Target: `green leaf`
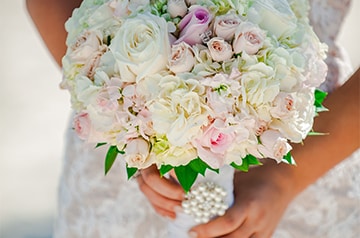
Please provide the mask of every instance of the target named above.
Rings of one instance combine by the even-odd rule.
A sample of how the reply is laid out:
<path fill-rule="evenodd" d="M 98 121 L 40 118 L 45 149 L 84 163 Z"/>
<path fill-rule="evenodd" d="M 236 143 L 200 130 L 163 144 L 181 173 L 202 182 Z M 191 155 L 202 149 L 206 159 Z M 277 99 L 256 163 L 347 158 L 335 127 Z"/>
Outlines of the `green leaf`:
<path fill-rule="evenodd" d="M 246 159 L 248 161 L 249 165 L 262 165 L 262 164 L 255 156 L 248 154 L 250 155 L 248 155 L 243 159 Z"/>
<path fill-rule="evenodd" d="M 184 166 L 179 166 L 174 168 L 175 172 L 175 173 L 180 184 L 186 192 L 188 192 L 195 181 L 198 175 L 198 172 L 194 171 L 189 164 Z"/>
<path fill-rule="evenodd" d="M 112 166 L 118 154 L 118 151 L 116 146 L 110 146 L 107 152 L 105 160 L 105 176 L 108 173 Z"/>
<path fill-rule="evenodd" d="M 294 165 L 296 165 L 296 163 L 290 152 L 288 154 L 283 157 L 282 161 L 289 164 Z"/>
<path fill-rule="evenodd" d="M 96 148 L 100 147 L 107 144 L 108 143 L 99 143 L 94 147 Z"/>
<path fill-rule="evenodd" d="M 130 167 L 129 168 L 127 164 L 126 166 L 127 174 L 129 180 L 138 170 L 138 168 Z"/>
<path fill-rule="evenodd" d="M 188 165 L 189 166 L 196 172 L 201 174 L 201 175 L 205 176 L 206 169 L 209 168 L 210 168 L 207 164 L 198 157 L 198 158 L 195 159 L 191 161 Z"/>
<path fill-rule="evenodd" d="M 241 171 L 248 172 L 249 168 L 249 166 L 244 160 L 243 163 L 240 165 L 235 164 L 237 163 L 232 162 L 230 165 L 236 169 Z"/>
<path fill-rule="evenodd" d="M 322 112 L 324 111 L 328 111 L 328 109 L 322 105 L 323 102 L 327 96 L 328 93 L 320 90 L 318 89 L 316 89 L 314 94 L 315 98 L 314 106 L 316 107 L 316 113 Z"/>
<path fill-rule="evenodd" d="M 254 156 L 249 154 L 244 158 L 242 160 L 242 164 L 240 165 L 235 164 L 234 162 L 230 164 L 230 165 L 236 169 L 246 172 L 248 172 L 249 169 L 251 165 L 262 165 L 262 163 Z"/>
<path fill-rule="evenodd" d="M 159 170 L 161 176 L 163 176 L 167 173 L 172 169 L 174 168 L 173 166 L 169 165 L 162 165 Z"/>
<path fill-rule="evenodd" d="M 322 107 L 322 104 L 325 99 L 326 98 L 328 93 L 320 90 L 318 89 L 316 89 L 314 94 L 315 96 L 315 100 L 314 105 L 317 107 Z"/>

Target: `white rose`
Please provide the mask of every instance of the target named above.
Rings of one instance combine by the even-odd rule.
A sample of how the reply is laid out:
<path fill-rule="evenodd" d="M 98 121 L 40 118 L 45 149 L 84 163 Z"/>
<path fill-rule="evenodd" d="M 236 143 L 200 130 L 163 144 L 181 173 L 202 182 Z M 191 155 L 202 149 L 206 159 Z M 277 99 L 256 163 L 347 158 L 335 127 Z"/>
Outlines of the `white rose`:
<path fill-rule="evenodd" d="M 172 46 L 172 49 L 171 58 L 169 61 L 169 69 L 176 74 L 179 73 L 188 72 L 192 69 L 195 64 L 195 59 L 193 51 L 191 47 L 191 46 L 184 42 L 180 43 Z"/>
<path fill-rule="evenodd" d="M 166 19 L 148 13 L 136 15 L 137 17 L 124 20 L 123 24 L 116 34 L 109 47 L 115 58 L 122 80 L 126 82 L 134 82 L 144 78 L 145 76 L 153 74 L 165 69 L 167 64 L 170 51 L 170 47 Z"/>
<path fill-rule="evenodd" d="M 167 4 L 168 10 L 167 10 L 171 17 L 174 18 L 178 16 L 183 17 L 186 15 L 188 8 L 185 2 L 185 0 L 169 0 Z"/>
<path fill-rule="evenodd" d="M 264 159 L 266 157 L 274 159 L 279 163 L 281 162 L 283 158 L 292 148 L 287 142 L 287 141 L 282 135 L 280 132 L 273 130 L 266 130 L 260 137 L 261 144 L 258 147 L 259 152 L 264 156 Z"/>
<path fill-rule="evenodd" d="M 129 167 L 133 167 L 141 169 L 149 167 L 152 163 L 151 157 L 149 155 L 149 143 L 143 139 L 139 138 L 137 138 L 129 141 L 126 146 L 124 150 L 125 154 L 124 153 L 124 158 L 128 166 Z"/>
<path fill-rule="evenodd" d="M 213 29 L 216 36 L 221 37 L 228 41 L 232 40 L 234 36 L 235 32 L 237 28 L 240 24 L 241 23 L 241 19 L 235 14 L 228 14 L 224 15 L 221 15 L 216 17 L 214 23 Z"/>
<path fill-rule="evenodd" d="M 265 32 L 256 25 L 250 22 L 244 22 L 240 24 L 240 25 L 236 30 L 234 39 L 233 44 L 234 52 L 237 53 L 245 52 L 250 55 L 252 55 L 256 54 L 263 45 L 265 40 L 266 36 Z"/>
<path fill-rule="evenodd" d="M 215 37 L 211 39 L 207 43 L 208 49 L 209 47 L 210 54 L 213 60 L 218 62 L 227 60 L 231 59 L 231 58 L 233 54 L 232 48 L 230 44 L 226 42 L 223 38 L 217 37 Z"/>

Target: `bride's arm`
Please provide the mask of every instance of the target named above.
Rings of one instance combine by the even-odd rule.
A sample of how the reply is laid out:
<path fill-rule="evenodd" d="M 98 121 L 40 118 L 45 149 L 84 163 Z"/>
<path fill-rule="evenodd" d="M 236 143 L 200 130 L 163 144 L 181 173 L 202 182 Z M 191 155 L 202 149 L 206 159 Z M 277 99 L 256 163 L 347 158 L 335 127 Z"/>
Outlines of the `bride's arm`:
<path fill-rule="evenodd" d="M 61 64 L 61 59 L 66 51 L 65 41 L 66 37 L 66 32 L 64 26 L 65 21 L 71 16 L 73 9 L 79 6 L 82 0 L 26 0 L 27 7 L 31 17 L 32 17 L 33 21 L 46 45 L 53 57 L 60 66 Z"/>

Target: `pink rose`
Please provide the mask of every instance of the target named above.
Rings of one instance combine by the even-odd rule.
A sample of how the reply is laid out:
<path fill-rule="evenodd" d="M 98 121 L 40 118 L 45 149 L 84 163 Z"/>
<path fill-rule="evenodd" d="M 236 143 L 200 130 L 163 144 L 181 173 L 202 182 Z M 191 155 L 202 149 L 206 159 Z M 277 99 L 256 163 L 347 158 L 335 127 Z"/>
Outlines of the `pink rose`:
<path fill-rule="evenodd" d="M 73 126 L 75 131 L 79 137 L 80 138 L 86 141 L 90 133 L 91 128 L 91 124 L 88 113 L 84 112 L 81 112 L 75 116 L 73 123 Z"/>
<path fill-rule="evenodd" d="M 189 8 L 189 13 L 179 22 L 180 35 L 179 39 L 175 43 L 175 44 L 179 43 L 183 41 L 189 44 L 189 45 L 193 45 L 198 43 L 202 43 L 202 39 L 201 35 L 207 31 L 209 27 L 209 23 L 212 21 L 212 16 L 206 7 L 195 5 Z"/>
<path fill-rule="evenodd" d="M 252 23 L 248 22 L 244 22 L 240 24 L 235 33 L 235 35 L 233 43 L 234 52 L 237 53 L 245 52 L 249 55 L 251 55 L 256 54 L 263 45 L 266 35 L 264 31 L 262 30 L 256 25 Z"/>
<path fill-rule="evenodd" d="M 102 142 L 106 142 L 106 140 L 101 132 L 96 131 L 92 126 L 91 121 L 87 112 L 80 112 L 79 114 L 75 115 L 73 122 L 73 127 L 76 133 L 79 137 L 80 139 L 85 140 L 88 142 L 92 143 L 101 141 Z"/>
<path fill-rule="evenodd" d="M 224 121 L 217 118 L 212 124 L 204 129 L 204 133 L 199 137 L 192 142 L 192 143 L 197 150 L 199 157 L 212 168 L 220 168 L 224 163 L 225 155 L 227 150 L 233 142 L 235 137 L 235 133 L 227 127 Z"/>

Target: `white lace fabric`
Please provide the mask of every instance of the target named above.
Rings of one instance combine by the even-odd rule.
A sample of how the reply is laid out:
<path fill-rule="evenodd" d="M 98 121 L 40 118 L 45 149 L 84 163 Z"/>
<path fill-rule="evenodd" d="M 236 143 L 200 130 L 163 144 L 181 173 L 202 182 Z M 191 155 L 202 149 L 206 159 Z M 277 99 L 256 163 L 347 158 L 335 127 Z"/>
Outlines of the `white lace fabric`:
<path fill-rule="evenodd" d="M 144 196 L 139 190 L 136 182 L 127 180 L 126 176 L 125 165 L 118 159 L 108 175 L 104 176 L 104 166 L 105 148 L 99 148 L 95 149 L 95 145 L 84 144 L 77 136 L 70 127 L 66 136 L 66 144 L 62 175 L 60 181 L 58 205 L 58 214 L 54 234 L 54 238 L 75 238 L 79 237 L 96 238 L 158 238 L 167 237 L 166 220 L 156 214 Z M 273 237 L 278 238 L 304 238 L 308 237 L 347 238 L 357 237 L 360 233 L 360 149 L 350 157 L 337 166 L 299 195 L 290 205 L 284 215 Z M 350 65 L 344 58 L 343 51 L 335 42 L 344 17 L 348 11 L 350 0 L 312 0 L 311 4 L 312 8 L 310 16 L 312 25 L 322 41 L 326 42 L 329 46 L 329 57 L 327 61 L 330 70 L 327 81 L 322 87 L 330 91 L 341 84 L 351 72 Z"/>

